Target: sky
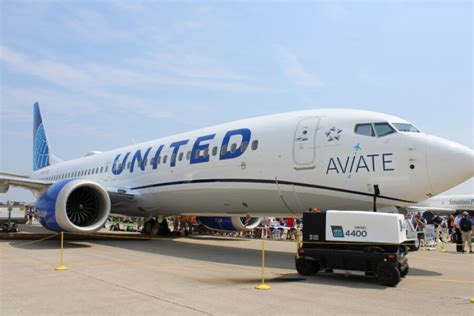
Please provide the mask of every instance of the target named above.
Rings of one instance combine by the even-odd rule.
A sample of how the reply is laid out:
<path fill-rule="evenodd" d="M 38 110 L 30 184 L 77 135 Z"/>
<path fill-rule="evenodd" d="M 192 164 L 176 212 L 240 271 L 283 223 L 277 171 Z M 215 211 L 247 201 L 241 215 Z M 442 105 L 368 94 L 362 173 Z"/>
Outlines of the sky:
<path fill-rule="evenodd" d="M 91 150 L 106 150 L 165 136 L 244 118 L 290 111 L 319 108 L 358 108 L 392 114 L 413 122 L 422 131 L 449 139 L 473 148 L 473 3 L 469 1 L 326 1 L 310 2 L 288 1 L 182 1 L 13 1 L 1 0 L 0 9 L 0 171 L 27 175 L 32 172 L 32 104 L 38 100 L 41 106 L 50 148 L 55 155 L 66 160 L 82 156 Z M 29 191 L 11 189 L 0 200 L 34 200 Z M 472 179 L 448 193 L 474 193 L 474 183 Z"/>

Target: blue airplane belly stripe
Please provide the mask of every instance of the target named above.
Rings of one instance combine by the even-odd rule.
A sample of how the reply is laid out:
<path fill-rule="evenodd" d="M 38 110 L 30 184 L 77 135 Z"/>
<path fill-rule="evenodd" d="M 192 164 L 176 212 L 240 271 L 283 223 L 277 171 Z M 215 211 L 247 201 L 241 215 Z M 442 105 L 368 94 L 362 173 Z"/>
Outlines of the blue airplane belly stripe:
<path fill-rule="evenodd" d="M 333 191 L 346 193 L 366 196 L 373 197 L 373 194 L 362 192 L 344 189 L 311 184 L 295 182 L 277 180 L 253 179 L 227 179 L 203 179 L 187 180 L 171 182 L 153 184 L 131 188 L 133 190 L 138 190 L 151 188 L 155 187 L 159 187 L 179 185 L 187 184 L 206 183 L 253 183 L 270 184 L 289 185 Z M 418 202 L 400 199 L 382 195 L 379 195 L 378 198 L 380 198 L 397 201 L 414 204 Z"/>

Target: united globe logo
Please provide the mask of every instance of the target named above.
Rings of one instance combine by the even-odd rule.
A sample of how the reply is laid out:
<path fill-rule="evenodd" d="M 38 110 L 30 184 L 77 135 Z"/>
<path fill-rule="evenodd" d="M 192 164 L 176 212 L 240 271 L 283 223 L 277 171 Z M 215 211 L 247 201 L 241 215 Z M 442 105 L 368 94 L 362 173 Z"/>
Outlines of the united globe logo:
<path fill-rule="evenodd" d="M 49 149 L 47 144 L 46 137 L 44 129 L 43 124 L 40 124 L 37 129 L 35 135 L 34 139 L 33 158 L 33 169 L 36 170 L 40 169 L 49 165 Z"/>

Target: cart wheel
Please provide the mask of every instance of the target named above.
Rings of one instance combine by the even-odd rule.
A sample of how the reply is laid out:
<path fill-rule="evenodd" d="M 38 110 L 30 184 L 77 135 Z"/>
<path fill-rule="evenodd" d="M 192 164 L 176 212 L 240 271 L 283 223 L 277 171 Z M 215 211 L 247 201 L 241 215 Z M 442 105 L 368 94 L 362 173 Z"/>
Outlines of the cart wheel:
<path fill-rule="evenodd" d="M 377 272 L 378 280 L 381 285 L 389 286 L 393 286 L 397 285 L 400 281 L 401 276 L 400 275 L 400 271 L 392 265 L 385 262 L 380 264 L 379 264 L 377 268 Z"/>
<path fill-rule="evenodd" d="M 312 260 L 310 260 L 303 258 L 297 258 L 296 261 L 296 268 L 297 272 L 301 275 L 307 276 L 316 274 L 319 270 L 319 266 L 317 262 Z"/>
<path fill-rule="evenodd" d="M 419 239 L 415 239 L 417 240 L 414 240 L 413 244 L 411 244 L 409 245 L 409 249 L 412 251 L 418 251 L 420 247 L 421 241 Z"/>
<path fill-rule="evenodd" d="M 406 276 L 408 274 L 409 270 L 409 266 L 407 265 L 406 269 L 402 271 L 400 271 L 400 275 L 402 278 Z"/>

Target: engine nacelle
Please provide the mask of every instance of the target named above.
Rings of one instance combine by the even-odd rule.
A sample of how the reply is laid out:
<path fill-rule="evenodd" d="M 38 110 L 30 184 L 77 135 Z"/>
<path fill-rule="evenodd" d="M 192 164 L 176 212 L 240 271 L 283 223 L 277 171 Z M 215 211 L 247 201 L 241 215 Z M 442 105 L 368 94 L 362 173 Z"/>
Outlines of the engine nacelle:
<path fill-rule="evenodd" d="M 41 224 L 47 229 L 58 232 L 63 231 L 81 233 L 85 233 L 98 231 L 105 223 L 110 214 L 111 206 L 110 198 L 106 190 L 101 186 L 93 181 L 82 179 L 70 179 L 55 183 L 50 188 L 40 196 L 35 205 L 38 218 Z"/>
<path fill-rule="evenodd" d="M 248 231 L 253 229 L 257 227 L 261 222 L 263 218 L 257 217 L 216 217 L 206 216 L 204 217 L 198 217 L 198 220 L 209 229 L 217 230 L 234 231 Z"/>
<path fill-rule="evenodd" d="M 9 189 L 9 185 L 7 184 L 0 184 L 0 193 L 6 193 Z"/>

